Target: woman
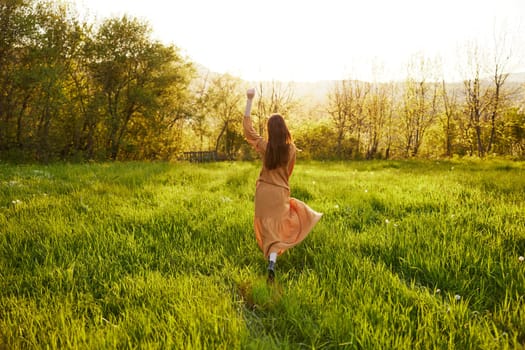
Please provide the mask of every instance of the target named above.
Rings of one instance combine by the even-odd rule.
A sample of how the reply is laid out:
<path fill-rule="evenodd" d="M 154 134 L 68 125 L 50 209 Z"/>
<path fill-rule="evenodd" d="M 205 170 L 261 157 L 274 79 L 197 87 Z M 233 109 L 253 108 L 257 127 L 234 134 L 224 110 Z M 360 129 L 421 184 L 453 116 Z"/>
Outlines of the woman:
<path fill-rule="evenodd" d="M 281 115 L 275 114 L 269 118 L 267 124 L 268 140 L 263 139 L 254 129 L 250 118 L 252 103 L 255 93 L 255 89 L 247 89 L 247 101 L 243 121 L 244 134 L 247 141 L 261 156 L 263 160 L 262 168 L 256 184 L 254 225 L 256 240 L 264 255 L 269 260 L 268 271 L 268 281 L 273 281 L 275 274 L 275 264 L 278 255 L 300 243 L 320 219 L 322 215 L 308 207 L 305 203 L 290 197 L 289 179 L 294 167 L 296 155 L 296 149 L 289 131 Z"/>

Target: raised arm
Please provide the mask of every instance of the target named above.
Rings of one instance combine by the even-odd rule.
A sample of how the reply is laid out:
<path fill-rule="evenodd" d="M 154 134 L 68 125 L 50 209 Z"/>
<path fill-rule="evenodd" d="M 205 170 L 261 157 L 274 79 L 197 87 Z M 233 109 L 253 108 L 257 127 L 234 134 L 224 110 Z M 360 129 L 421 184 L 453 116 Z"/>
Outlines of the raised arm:
<path fill-rule="evenodd" d="M 247 99 L 245 111 L 244 113 L 243 124 L 244 135 L 248 143 L 259 153 L 264 153 L 266 146 L 266 142 L 257 132 L 253 127 L 251 117 L 251 112 L 252 104 L 255 94 L 255 88 L 251 88 L 247 90 Z"/>
<path fill-rule="evenodd" d="M 250 117 L 251 113 L 252 104 L 255 94 L 255 88 L 252 88 L 248 89 L 246 94 L 247 96 L 247 101 L 245 110 L 244 117 Z"/>

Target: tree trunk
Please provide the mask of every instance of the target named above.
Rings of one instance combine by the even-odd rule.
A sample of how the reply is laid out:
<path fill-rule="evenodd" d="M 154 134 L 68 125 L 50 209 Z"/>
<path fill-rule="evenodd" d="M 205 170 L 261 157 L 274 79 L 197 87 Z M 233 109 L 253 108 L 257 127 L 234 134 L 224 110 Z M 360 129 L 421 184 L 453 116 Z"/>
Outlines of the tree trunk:
<path fill-rule="evenodd" d="M 216 152 L 218 153 L 219 149 L 220 141 L 227 128 L 228 124 L 228 122 L 225 122 L 216 140 L 215 151 Z"/>

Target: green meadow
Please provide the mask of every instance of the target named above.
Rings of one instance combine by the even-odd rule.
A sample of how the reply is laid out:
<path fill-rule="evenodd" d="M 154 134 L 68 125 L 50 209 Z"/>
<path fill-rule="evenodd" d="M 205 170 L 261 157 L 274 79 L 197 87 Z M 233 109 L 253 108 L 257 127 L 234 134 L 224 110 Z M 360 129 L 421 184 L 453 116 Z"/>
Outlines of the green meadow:
<path fill-rule="evenodd" d="M 0 349 L 38 348 L 55 349 L 405 349 L 517 349 L 525 347 L 525 231 L 525 163 L 499 160 L 479 161 L 299 162 L 291 179 L 292 195 L 325 215 L 303 243 L 278 258 L 275 284 L 266 285 L 266 263 L 256 244 L 252 227 L 254 187 L 260 164 L 248 162 L 202 164 L 141 162 L 90 164 L 16 165 L 0 164 Z"/>

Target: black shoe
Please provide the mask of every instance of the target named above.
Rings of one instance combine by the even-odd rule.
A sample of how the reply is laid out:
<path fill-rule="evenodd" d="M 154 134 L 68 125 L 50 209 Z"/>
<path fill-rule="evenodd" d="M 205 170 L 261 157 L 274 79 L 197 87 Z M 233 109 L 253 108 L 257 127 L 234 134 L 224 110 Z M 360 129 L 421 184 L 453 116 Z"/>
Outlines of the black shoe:
<path fill-rule="evenodd" d="M 272 284 L 275 278 L 275 263 L 274 261 L 270 261 L 269 263 L 268 270 L 268 277 L 267 282 Z"/>

